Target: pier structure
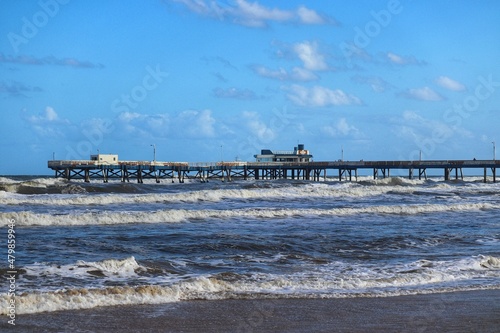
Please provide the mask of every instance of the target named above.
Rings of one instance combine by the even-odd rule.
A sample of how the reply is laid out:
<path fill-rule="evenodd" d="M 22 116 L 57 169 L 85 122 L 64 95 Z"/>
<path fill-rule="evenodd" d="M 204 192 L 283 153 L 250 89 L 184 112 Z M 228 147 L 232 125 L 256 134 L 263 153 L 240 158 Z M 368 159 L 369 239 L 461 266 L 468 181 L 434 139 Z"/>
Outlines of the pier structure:
<path fill-rule="evenodd" d="M 101 179 L 104 183 L 111 179 L 120 179 L 122 183 L 134 180 L 142 184 L 144 179 L 155 179 L 158 183 L 162 180 L 176 181 L 183 183 L 185 179 L 198 179 L 203 182 L 213 179 L 219 179 L 230 181 L 235 177 L 246 179 L 295 179 L 317 181 L 326 180 L 328 171 L 333 171 L 339 181 L 358 179 L 359 170 L 372 170 L 374 179 L 390 177 L 391 171 L 402 170 L 407 173 L 409 179 L 427 179 L 427 170 L 442 170 L 445 182 L 455 179 L 464 179 L 464 169 L 483 169 L 483 178 L 486 183 L 489 177 L 496 183 L 496 171 L 500 166 L 500 161 L 494 160 L 430 160 L 408 161 L 354 161 L 296 162 L 224 162 L 202 163 L 143 161 L 102 160 L 95 158 L 90 160 L 53 160 L 48 162 L 48 167 L 54 171 L 56 178 L 64 178 L 68 180 L 79 179 L 89 182 L 93 179 Z"/>

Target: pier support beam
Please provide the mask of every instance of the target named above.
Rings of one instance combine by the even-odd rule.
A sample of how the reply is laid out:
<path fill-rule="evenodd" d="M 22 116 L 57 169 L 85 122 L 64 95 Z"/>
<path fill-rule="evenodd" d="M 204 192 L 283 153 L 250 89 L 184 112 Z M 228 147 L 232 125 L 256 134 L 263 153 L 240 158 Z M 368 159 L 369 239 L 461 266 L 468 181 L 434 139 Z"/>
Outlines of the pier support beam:
<path fill-rule="evenodd" d="M 137 171 L 137 183 L 138 183 L 142 184 L 143 182 L 142 174 L 142 170 L 139 166 L 139 169 Z"/>
<path fill-rule="evenodd" d="M 463 181 L 463 173 L 462 168 L 457 167 L 453 167 L 449 168 L 447 166 L 444 170 L 444 179 L 445 181 L 449 181 L 450 179 L 450 175 L 454 168 L 455 170 L 455 180 L 457 180 L 459 179 L 459 175 L 460 173 L 460 177 Z"/>
<path fill-rule="evenodd" d="M 103 180 L 104 183 L 108 183 L 108 169 L 103 169 L 101 170 L 102 174 Z"/>
<path fill-rule="evenodd" d="M 423 174 L 425 180 L 427 180 L 426 171 L 425 167 L 424 169 L 419 169 L 419 180 L 421 180 Z"/>
<path fill-rule="evenodd" d="M 177 173 L 178 171 L 178 177 L 179 183 L 184 183 L 184 173 L 181 169 L 181 167 L 178 167 Z"/>
<path fill-rule="evenodd" d="M 494 166 L 492 169 L 491 167 L 492 175 L 492 179 L 493 183 L 496 183 L 496 169 Z M 487 183 L 487 169 L 489 169 L 485 167 L 484 170 L 484 180 L 483 178 L 484 183 Z"/>
<path fill-rule="evenodd" d="M 493 183 L 496 183 L 496 169 L 494 166 L 492 169 L 491 167 L 492 175 L 492 179 Z M 487 183 L 487 169 L 489 169 L 485 167 L 484 170 L 484 178 L 483 182 L 486 183 Z"/>
<path fill-rule="evenodd" d="M 127 166 L 122 166 L 121 173 L 121 182 L 129 182 L 129 176 L 128 171 L 126 167 Z"/>
<path fill-rule="evenodd" d="M 377 169 L 379 168 L 374 168 L 373 171 L 373 175 L 374 179 L 377 179 L 379 174 L 379 170 L 380 170 L 382 174 L 382 178 L 390 177 L 390 170 L 388 167 L 387 169 L 385 168 Z"/>
<path fill-rule="evenodd" d="M 347 180 L 352 181 L 352 174 L 354 170 L 354 175 L 356 182 L 358 179 L 358 172 L 357 168 L 353 168 L 355 169 L 339 169 L 339 179 L 341 182 L 344 178 Z M 326 175 L 326 171 L 325 169 L 325 173 Z"/>

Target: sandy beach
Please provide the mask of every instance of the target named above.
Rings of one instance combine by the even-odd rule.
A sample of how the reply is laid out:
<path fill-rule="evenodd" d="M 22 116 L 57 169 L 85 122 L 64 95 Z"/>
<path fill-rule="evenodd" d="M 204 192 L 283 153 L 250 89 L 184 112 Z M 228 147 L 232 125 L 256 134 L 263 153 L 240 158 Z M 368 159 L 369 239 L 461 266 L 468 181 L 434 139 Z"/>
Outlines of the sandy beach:
<path fill-rule="evenodd" d="M 423 295 L 373 298 L 322 299 L 229 300 L 213 301 L 190 301 L 157 305 L 105 307 L 76 311 L 62 311 L 18 316 L 15 328 L 7 324 L 6 318 L 2 318 L 1 329 L 19 332 L 498 332 L 500 325 L 500 290 L 487 290 Z"/>

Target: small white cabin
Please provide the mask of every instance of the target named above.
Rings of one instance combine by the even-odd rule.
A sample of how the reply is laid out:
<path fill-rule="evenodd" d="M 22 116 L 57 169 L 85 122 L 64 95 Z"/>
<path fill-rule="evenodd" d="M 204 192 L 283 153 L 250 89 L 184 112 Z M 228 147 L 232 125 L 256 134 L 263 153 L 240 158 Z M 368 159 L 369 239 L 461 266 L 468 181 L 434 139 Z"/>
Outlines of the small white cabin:
<path fill-rule="evenodd" d="M 118 155 L 112 154 L 97 154 L 95 155 L 91 155 L 90 157 L 91 161 L 97 161 L 99 165 L 100 164 L 117 164 L 118 160 Z"/>

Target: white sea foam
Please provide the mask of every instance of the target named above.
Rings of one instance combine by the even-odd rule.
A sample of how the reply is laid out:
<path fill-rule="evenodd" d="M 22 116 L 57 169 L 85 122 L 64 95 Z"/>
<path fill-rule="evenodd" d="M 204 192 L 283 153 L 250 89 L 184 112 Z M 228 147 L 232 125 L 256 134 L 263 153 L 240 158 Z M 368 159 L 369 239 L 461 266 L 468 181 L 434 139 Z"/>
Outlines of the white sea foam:
<path fill-rule="evenodd" d="M 66 277 L 87 279 L 91 275 L 97 275 L 115 279 L 124 279 L 132 277 L 138 277 L 137 273 L 140 272 L 146 271 L 146 268 L 138 264 L 133 256 L 125 259 L 110 259 L 94 262 L 89 262 L 80 260 L 73 264 L 61 265 L 37 263 L 23 267 L 27 275 L 34 276 L 46 276 L 63 278 Z"/>
<path fill-rule="evenodd" d="M 106 211 L 75 213 L 60 215 L 34 213 L 29 211 L 0 213 L 0 226 L 5 226 L 10 220 L 14 219 L 17 225 L 39 225 L 43 226 L 56 225 L 92 225 L 138 223 L 172 223 L 193 220 L 244 218 L 272 219 L 281 218 L 315 216 L 342 216 L 360 214 L 381 214 L 412 215 L 425 213 L 487 210 L 498 208 L 496 205 L 488 203 L 470 203 L 468 204 L 446 204 L 386 205 L 355 208 L 309 209 L 283 209 L 277 208 L 265 209 L 251 208 L 222 210 L 208 209 L 197 210 L 175 209 L 160 210 L 152 212 L 137 211 L 125 212 L 112 212 Z"/>
<path fill-rule="evenodd" d="M 5 177 L 0 177 L 0 183 L 8 183 L 15 182 L 15 180 L 11 178 Z"/>
<path fill-rule="evenodd" d="M 342 262 L 336 262 L 321 266 L 319 270 L 313 270 L 287 275 L 265 274 L 261 273 L 250 276 L 240 276 L 237 280 L 233 274 L 228 281 L 223 275 L 199 276 L 177 281 L 167 285 L 148 284 L 137 286 L 110 286 L 99 288 L 71 288 L 52 291 L 25 292 L 16 297 L 17 314 L 74 309 L 83 309 L 101 306 L 143 304 L 155 304 L 194 299 L 204 299 L 208 300 L 234 298 L 286 298 L 307 297 L 311 298 L 371 297 L 375 297 L 463 290 L 490 289 L 500 289 L 500 258 L 491 256 L 476 256 L 459 260 L 438 261 L 419 260 L 411 263 L 396 265 L 350 266 Z M 122 272 L 124 265 L 136 266 L 132 257 L 117 264 L 103 264 L 111 271 L 116 270 Z M 0 294 L 0 314 L 5 315 L 7 310 L 8 298 L 6 294 Z M 476 279 L 491 281 L 489 283 L 475 284 Z"/>

